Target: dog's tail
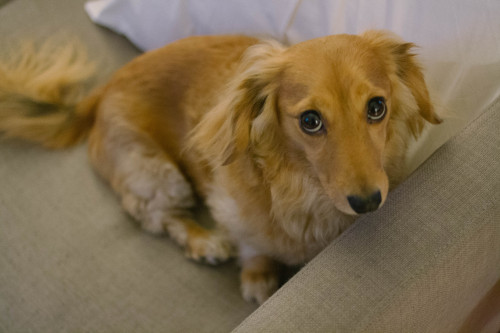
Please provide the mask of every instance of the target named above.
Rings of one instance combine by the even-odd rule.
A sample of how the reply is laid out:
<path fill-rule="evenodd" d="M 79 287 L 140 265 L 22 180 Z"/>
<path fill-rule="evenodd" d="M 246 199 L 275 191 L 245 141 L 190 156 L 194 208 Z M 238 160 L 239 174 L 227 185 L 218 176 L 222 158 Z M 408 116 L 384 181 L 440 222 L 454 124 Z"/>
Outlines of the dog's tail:
<path fill-rule="evenodd" d="M 76 144 L 86 137 L 93 124 L 95 116 L 95 111 L 99 98 L 99 94 L 94 94 L 87 98 L 83 98 L 87 80 L 95 73 L 95 65 L 89 62 L 85 50 L 76 42 L 68 43 L 63 46 L 58 46 L 53 42 L 48 42 L 36 48 L 32 43 L 24 43 L 14 52 L 8 55 L 5 61 L 0 61 L 0 136 L 11 138 L 18 138 L 40 144 L 48 148 L 63 148 Z"/>

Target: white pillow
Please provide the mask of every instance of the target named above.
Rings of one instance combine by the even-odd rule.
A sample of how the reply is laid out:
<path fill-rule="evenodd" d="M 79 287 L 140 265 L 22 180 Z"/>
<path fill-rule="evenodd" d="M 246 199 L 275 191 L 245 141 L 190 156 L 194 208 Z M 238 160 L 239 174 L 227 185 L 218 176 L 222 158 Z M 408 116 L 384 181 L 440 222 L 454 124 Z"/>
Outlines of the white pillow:
<path fill-rule="evenodd" d="M 98 0 L 87 2 L 85 7 L 91 19 L 124 35 L 142 50 L 149 50 L 190 35 L 213 34 L 233 34 L 238 33 L 256 36 L 271 37 L 290 44 L 317 37 L 331 34 L 346 33 L 356 34 L 368 29 L 387 29 L 420 46 L 418 50 L 426 72 L 426 78 L 435 100 L 447 110 L 449 117 L 444 124 L 432 127 L 414 147 L 410 156 L 410 171 L 416 167 L 451 136 L 457 132 L 500 96 L 500 1 L 444 0 L 417 0 L 397 1 L 375 0 L 142 0 Z"/>

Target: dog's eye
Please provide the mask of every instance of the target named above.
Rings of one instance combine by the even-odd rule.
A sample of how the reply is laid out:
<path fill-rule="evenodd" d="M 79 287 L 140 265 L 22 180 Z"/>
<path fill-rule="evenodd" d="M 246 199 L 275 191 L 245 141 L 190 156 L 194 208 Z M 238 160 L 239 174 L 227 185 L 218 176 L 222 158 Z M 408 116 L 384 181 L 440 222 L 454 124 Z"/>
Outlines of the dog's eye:
<path fill-rule="evenodd" d="M 300 117 L 300 125 L 303 131 L 308 134 L 315 134 L 323 130 L 323 122 L 318 112 L 313 110 L 309 110 L 304 112 L 303 112 Z"/>
<path fill-rule="evenodd" d="M 370 99 L 367 105 L 367 115 L 369 122 L 377 122 L 382 120 L 385 116 L 386 112 L 386 108 L 385 99 L 382 97 L 377 97 Z"/>

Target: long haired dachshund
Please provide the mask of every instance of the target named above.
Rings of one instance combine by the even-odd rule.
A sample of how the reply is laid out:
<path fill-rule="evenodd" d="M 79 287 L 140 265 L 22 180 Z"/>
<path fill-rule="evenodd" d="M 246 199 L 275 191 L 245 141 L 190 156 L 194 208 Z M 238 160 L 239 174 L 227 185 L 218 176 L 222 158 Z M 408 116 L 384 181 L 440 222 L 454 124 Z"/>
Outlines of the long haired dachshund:
<path fill-rule="evenodd" d="M 69 147 L 88 137 L 89 156 L 94 167 L 119 195 L 123 208 L 151 233 L 168 233 L 194 260 L 216 263 L 237 255 L 242 266 L 241 279 L 243 297 L 263 303 L 278 287 L 280 264 L 295 265 L 310 260 L 352 223 L 356 215 L 373 211 L 383 205 L 390 188 L 400 181 L 409 139 L 419 136 L 425 121 L 435 124 L 441 122 L 433 110 L 422 72 L 411 50 L 414 45 L 384 31 L 369 31 L 361 35 L 334 35 L 311 40 L 288 47 L 272 41 L 263 41 L 243 36 L 208 36 L 187 38 L 141 55 L 116 72 L 109 82 L 83 99 L 78 93 L 84 80 L 92 73 L 92 67 L 80 51 L 72 47 L 25 49 L 16 57 L 0 64 L 0 130 L 4 136 L 25 139 L 53 149 Z M 192 213 L 198 198 L 202 198 L 216 223 L 215 229 L 205 229 L 195 222 Z"/>

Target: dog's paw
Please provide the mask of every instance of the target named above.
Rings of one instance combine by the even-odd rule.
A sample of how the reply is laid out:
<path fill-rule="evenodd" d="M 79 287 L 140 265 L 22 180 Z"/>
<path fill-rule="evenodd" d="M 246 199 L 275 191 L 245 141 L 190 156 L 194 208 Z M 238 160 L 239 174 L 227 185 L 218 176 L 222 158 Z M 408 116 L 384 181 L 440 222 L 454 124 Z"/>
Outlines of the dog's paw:
<path fill-rule="evenodd" d="M 224 236 L 218 233 L 209 231 L 208 230 L 203 232 L 197 232 L 196 235 L 190 235 L 187 241 L 185 249 L 185 253 L 187 257 L 195 261 L 212 265 L 215 265 L 226 261 L 235 255 L 234 245 Z"/>
<path fill-rule="evenodd" d="M 255 301 L 260 304 L 264 303 L 274 292 L 276 292 L 279 286 L 279 276 L 273 271 L 243 271 L 241 277 L 241 287 L 242 295 L 245 300 L 250 302 Z"/>
<path fill-rule="evenodd" d="M 261 304 L 267 300 L 279 287 L 280 279 L 281 265 L 265 255 L 258 255 L 244 260 L 241 275 L 241 289 L 244 299 L 248 301 L 255 301 Z"/>

